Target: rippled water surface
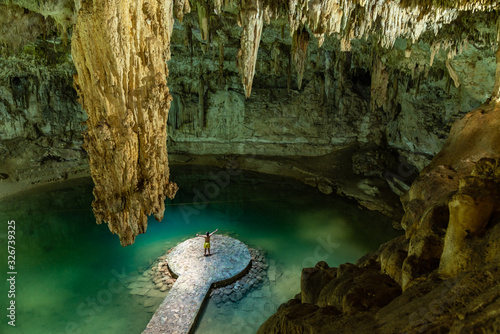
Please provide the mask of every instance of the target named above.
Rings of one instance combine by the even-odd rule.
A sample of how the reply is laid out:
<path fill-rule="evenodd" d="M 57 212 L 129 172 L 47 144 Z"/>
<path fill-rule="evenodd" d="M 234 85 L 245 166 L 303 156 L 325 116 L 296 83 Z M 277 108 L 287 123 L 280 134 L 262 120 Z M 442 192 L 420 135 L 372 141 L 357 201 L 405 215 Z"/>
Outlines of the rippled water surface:
<path fill-rule="evenodd" d="M 325 196 L 318 191 L 294 181 L 247 172 L 230 175 L 224 170 L 206 167 L 173 167 L 172 176 L 182 189 L 173 201 L 168 201 L 163 222 L 156 222 L 151 216 L 146 234 L 140 235 L 133 246 L 121 247 L 117 236 L 111 234 L 105 224 L 97 225 L 91 211 L 92 187 L 90 178 L 40 188 L 0 201 L 0 260 L 2 283 L 0 302 L 2 312 L 1 333 L 103 333 L 107 334 L 141 333 L 162 299 L 131 295 L 128 286 L 157 258 L 174 245 L 199 233 L 218 228 L 221 233 L 236 237 L 251 247 L 264 250 L 272 269 L 271 275 L 260 288 L 252 291 L 237 303 L 228 303 L 221 307 L 209 301 L 201 315 L 195 333 L 255 333 L 260 324 L 275 311 L 278 306 L 299 292 L 301 267 L 312 266 L 322 259 L 333 267 L 345 262 L 354 262 L 368 251 L 376 250 L 380 244 L 399 234 L 392 229 L 389 219 L 376 213 L 358 208 L 355 204 L 333 196 Z M 7 281 L 7 223 L 10 219 L 16 221 L 16 280 L 15 284 L 16 328 L 7 324 L 8 290 L 10 286 Z"/>

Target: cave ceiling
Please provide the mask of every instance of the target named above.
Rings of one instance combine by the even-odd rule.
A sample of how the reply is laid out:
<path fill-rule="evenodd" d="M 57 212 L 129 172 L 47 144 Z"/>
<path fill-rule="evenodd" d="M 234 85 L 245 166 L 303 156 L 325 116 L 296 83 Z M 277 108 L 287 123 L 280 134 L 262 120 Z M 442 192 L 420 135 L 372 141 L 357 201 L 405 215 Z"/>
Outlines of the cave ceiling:
<path fill-rule="evenodd" d="M 191 0 L 144 1 L 102 0 L 73 1 L 69 0 L 0 0 L 0 50 L 3 60 L 3 80 L 14 72 L 36 72 L 38 64 L 53 66 L 71 64 L 69 71 L 74 71 L 74 85 L 88 118 L 84 146 L 89 155 L 91 173 L 95 184 L 93 208 L 98 222 L 107 222 L 111 232 L 119 234 L 122 245 L 132 244 L 137 235 L 146 231 L 148 215 L 152 214 L 159 220 L 163 219 L 164 199 L 175 195 L 177 187 L 169 178 L 166 139 L 168 111 L 172 98 L 168 87 L 183 84 L 187 90 L 200 91 L 200 84 L 192 84 L 182 76 L 196 75 L 199 80 L 214 81 L 223 89 L 233 88 L 248 98 L 252 98 L 252 88 L 260 84 L 256 76 L 260 71 L 272 73 L 281 78 L 289 92 L 291 88 L 300 90 L 309 78 L 306 63 L 314 61 L 319 73 L 328 65 L 328 61 L 317 61 L 333 56 L 333 61 L 349 56 L 350 66 L 362 68 L 371 73 L 373 82 L 381 82 L 372 88 L 372 109 L 384 105 L 389 76 L 384 74 L 385 68 L 396 69 L 402 76 L 415 77 L 447 74 L 452 85 L 459 87 L 462 83 L 453 66 L 453 58 L 470 46 L 493 53 L 497 49 L 500 27 L 498 20 L 499 1 L 408 0 L 392 1 L 368 0 L 293 0 L 287 1 L 265 0 Z M 500 85 L 497 79 L 492 95 L 495 100 L 499 97 Z M 444 60 L 435 63 L 435 55 L 445 53 Z"/>

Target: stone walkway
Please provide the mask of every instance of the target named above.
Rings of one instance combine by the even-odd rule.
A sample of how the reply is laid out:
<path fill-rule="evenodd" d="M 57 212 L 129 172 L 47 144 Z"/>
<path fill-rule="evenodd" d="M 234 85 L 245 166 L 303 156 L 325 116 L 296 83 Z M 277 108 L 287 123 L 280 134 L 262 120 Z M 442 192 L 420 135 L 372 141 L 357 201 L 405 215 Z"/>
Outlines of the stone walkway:
<path fill-rule="evenodd" d="M 167 256 L 168 267 L 178 278 L 170 291 L 148 324 L 142 334 L 158 334 L 163 333 L 180 334 L 189 333 L 195 323 L 198 314 L 212 285 L 223 285 L 231 283 L 244 274 L 251 264 L 251 257 L 247 246 L 241 242 L 228 236 L 215 235 L 211 236 L 211 249 L 212 255 L 205 257 L 203 253 L 203 247 L 204 239 L 198 237 L 187 240 L 175 247 Z"/>

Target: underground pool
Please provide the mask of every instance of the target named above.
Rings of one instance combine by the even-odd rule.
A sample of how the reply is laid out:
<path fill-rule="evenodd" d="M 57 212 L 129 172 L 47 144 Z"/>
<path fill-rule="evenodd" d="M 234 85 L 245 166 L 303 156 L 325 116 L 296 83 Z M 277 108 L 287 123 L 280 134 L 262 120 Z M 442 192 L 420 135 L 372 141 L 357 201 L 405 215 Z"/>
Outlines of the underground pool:
<path fill-rule="evenodd" d="M 243 171 L 226 176 L 224 169 L 202 166 L 173 166 L 172 177 L 181 188 L 174 201 L 167 200 L 163 222 L 157 222 L 150 216 L 147 233 L 138 236 L 134 244 L 125 248 L 120 245 L 118 237 L 111 234 L 105 224 L 96 225 L 91 208 L 93 186 L 90 177 L 44 186 L 0 200 L 0 245 L 6 248 L 8 222 L 14 220 L 16 227 L 16 283 L 15 288 L 16 326 L 12 327 L 2 321 L 0 333 L 54 334 L 59 333 L 141 333 L 164 298 L 158 294 L 150 296 L 134 293 L 130 286 L 142 278 L 156 259 L 181 242 L 194 236 L 218 228 L 220 234 L 235 238 L 264 255 L 267 265 L 262 282 L 250 290 L 240 300 L 217 303 L 211 298 L 202 310 L 195 328 L 195 333 L 255 333 L 258 328 L 278 307 L 300 291 L 301 268 L 313 266 L 319 261 L 326 261 L 331 267 L 347 262 L 353 263 L 367 252 L 376 250 L 380 244 L 402 233 L 392 229 L 391 220 L 379 213 L 359 208 L 354 202 L 332 195 L 327 196 L 315 189 L 290 179 Z M 0 298 L 1 309 L 6 313 L 8 298 Z M 2 265 L 7 263 L 7 252 L 0 252 Z M 8 290 L 9 282 L 4 279 L 2 292 Z"/>

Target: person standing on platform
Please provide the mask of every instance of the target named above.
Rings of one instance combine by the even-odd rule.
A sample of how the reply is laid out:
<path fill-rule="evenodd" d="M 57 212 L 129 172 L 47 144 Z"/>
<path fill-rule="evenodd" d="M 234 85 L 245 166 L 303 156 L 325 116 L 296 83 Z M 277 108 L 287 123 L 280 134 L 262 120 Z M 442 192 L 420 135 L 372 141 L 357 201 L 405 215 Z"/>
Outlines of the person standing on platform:
<path fill-rule="evenodd" d="M 204 235 L 196 234 L 197 237 L 200 237 L 205 238 L 204 247 L 204 256 L 211 256 L 210 249 L 210 237 L 218 231 L 218 229 L 217 228 L 214 232 L 210 233 L 207 230 L 206 235 Z M 207 253 L 208 250 L 208 255 Z"/>

